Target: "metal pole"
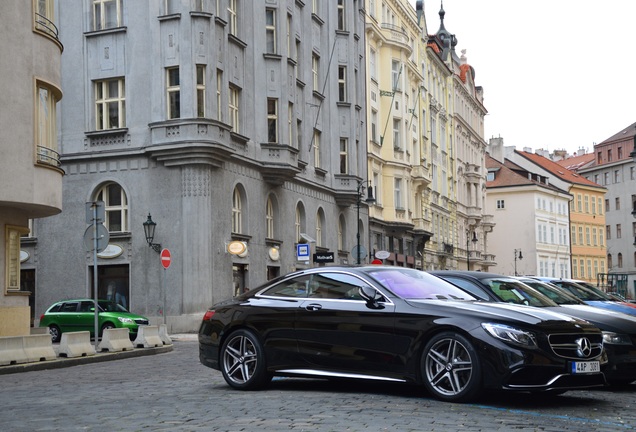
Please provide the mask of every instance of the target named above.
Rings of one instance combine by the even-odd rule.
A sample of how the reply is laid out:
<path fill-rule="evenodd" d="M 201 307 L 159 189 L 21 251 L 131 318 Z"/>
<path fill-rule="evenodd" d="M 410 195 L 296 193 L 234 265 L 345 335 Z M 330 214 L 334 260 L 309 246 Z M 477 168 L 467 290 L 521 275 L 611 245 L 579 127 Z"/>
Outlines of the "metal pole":
<path fill-rule="evenodd" d="M 98 299 L 98 279 L 97 256 L 98 243 L 97 232 L 97 203 L 93 201 L 92 205 L 93 211 L 93 252 L 94 272 L 93 277 L 94 299 L 94 340 L 96 352 L 98 345 L 98 337 L 99 327 L 98 316 L 99 312 Z"/>
<path fill-rule="evenodd" d="M 357 264 L 359 265 L 361 264 L 360 251 L 360 224 L 359 226 L 360 218 L 360 185 L 358 186 L 357 205 L 357 222 L 356 220 L 357 228 L 357 236 L 356 234 L 357 240 L 357 253 L 356 251 L 357 257 Z"/>
<path fill-rule="evenodd" d="M 163 314 L 162 312 L 163 318 L 163 324 L 167 324 L 166 317 L 166 272 L 167 268 L 164 268 L 163 277 Z"/>
<path fill-rule="evenodd" d="M 467 270 L 470 271 L 470 254 L 469 247 L 470 237 L 470 233 L 467 229 L 466 233 L 467 237 L 466 241 L 467 263 Z"/>

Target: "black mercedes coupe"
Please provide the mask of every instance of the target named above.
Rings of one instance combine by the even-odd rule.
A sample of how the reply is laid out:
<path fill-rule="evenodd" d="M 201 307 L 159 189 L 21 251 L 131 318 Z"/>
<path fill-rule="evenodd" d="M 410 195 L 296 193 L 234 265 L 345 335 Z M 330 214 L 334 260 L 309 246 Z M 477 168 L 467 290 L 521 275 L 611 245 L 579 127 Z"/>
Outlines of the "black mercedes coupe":
<path fill-rule="evenodd" d="M 256 389 L 267 385 L 274 376 L 363 379 L 400 382 L 422 385 L 436 398 L 448 401 L 472 401 L 485 389 L 554 393 L 605 385 L 605 379 L 600 367 L 606 363 L 601 331 L 586 321 L 533 307 L 480 301 L 466 292 L 436 277 L 414 269 L 376 265 L 363 267 L 318 267 L 294 272 L 277 278 L 240 296 L 213 306 L 204 315 L 199 331 L 199 356 L 202 364 L 221 371 L 227 383 L 235 389 Z"/>

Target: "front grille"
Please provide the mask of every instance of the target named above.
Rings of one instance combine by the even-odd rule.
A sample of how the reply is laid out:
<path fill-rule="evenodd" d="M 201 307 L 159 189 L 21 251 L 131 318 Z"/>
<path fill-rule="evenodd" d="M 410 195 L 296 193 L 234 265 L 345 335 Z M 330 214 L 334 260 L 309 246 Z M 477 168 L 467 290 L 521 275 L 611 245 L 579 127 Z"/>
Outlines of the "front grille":
<path fill-rule="evenodd" d="M 137 325 L 149 325 L 149 321 L 146 319 L 136 319 L 134 320 Z"/>
<path fill-rule="evenodd" d="M 551 334 L 549 338 L 550 347 L 555 354 L 560 357 L 577 360 L 583 359 L 594 358 L 602 354 L 603 348 L 602 334 Z"/>

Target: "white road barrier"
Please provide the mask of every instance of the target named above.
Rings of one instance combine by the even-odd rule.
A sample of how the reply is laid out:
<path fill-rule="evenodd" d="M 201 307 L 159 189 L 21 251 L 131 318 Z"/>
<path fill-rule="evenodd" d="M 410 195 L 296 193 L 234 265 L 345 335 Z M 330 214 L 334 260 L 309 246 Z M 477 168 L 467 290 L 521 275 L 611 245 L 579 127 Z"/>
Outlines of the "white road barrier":
<path fill-rule="evenodd" d="M 171 345 L 172 341 L 169 335 L 168 336 L 167 325 L 162 323 L 159 327 L 159 336 L 162 341 L 164 345 Z"/>
<path fill-rule="evenodd" d="M 53 348 L 51 337 L 47 330 L 46 334 L 41 334 L 26 336 L 23 337 L 24 350 L 27 356 L 29 362 L 37 362 L 47 360 L 53 360 L 57 358 L 57 356 Z"/>
<path fill-rule="evenodd" d="M 159 335 L 158 326 L 154 325 L 150 325 L 146 326 L 139 326 L 137 336 L 133 343 L 134 347 L 139 348 L 159 347 L 163 346 L 163 342 Z"/>
<path fill-rule="evenodd" d="M 94 346 L 90 342 L 90 331 L 80 331 L 78 332 L 67 332 L 62 334 L 59 350 L 59 357 L 69 357 L 67 358 L 95 355 L 96 353 Z"/>
<path fill-rule="evenodd" d="M 115 328 L 111 329 L 105 329 L 103 332 L 101 341 L 96 349 L 100 352 L 106 351 L 111 352 L 116 352 L 133 350 L 134 347 L 129 335 L 129 329 L 125 328 Z"/>
<path fill-rule="evenodd" d="M 5 336 L 0 338 L 0 366 L 8 365 L 28 362 L 28 357 L 24 349 L 23 336 Z"/>

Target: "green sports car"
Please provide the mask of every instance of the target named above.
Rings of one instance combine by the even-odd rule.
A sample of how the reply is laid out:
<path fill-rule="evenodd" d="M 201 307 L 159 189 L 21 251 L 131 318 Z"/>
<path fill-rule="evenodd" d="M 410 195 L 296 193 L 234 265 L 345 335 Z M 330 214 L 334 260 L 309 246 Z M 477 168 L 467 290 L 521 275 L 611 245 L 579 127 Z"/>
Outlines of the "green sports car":
<path fill-rule="evenodd" d="M 40 317 L 39 327 L 48 327 L 53 342 L 59 342 L 63 332 L 89 331 L 94 338 L 95 321 L 94 300 L 88 299 L 63 300 L 54 304 Z M 104 329 L 119 328 L 128 328 L 131 340 L 135 340 L 139 325 L 149 325 L 148 319 L 142 316 L 131 313 L 122 306 L 110 300 L 98 300 L 99 308 L 98 321 L 99 333 L 100 337 Z"/>

